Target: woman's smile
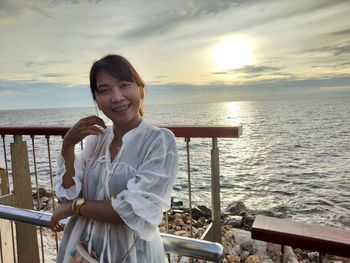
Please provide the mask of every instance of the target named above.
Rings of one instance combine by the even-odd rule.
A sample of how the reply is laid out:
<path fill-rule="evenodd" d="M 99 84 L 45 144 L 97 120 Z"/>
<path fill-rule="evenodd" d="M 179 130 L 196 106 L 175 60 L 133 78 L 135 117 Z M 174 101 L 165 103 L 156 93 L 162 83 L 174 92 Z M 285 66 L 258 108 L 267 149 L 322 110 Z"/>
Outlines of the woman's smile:
<path fill-rule="evenodd" d="M 131 103 L 129 103 L 127 104 L 115 107 L 111 109 L 113 112 L 123 112 L 129 109 L 131 105 Z"/>

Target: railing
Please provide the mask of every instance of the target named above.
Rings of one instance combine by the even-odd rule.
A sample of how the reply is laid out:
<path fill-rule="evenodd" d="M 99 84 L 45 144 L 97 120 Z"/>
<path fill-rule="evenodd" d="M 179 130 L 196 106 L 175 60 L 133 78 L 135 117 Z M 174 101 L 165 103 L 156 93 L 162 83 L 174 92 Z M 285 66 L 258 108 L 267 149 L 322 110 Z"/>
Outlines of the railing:
<path fill-rule="evenodd" d="M 52 157 L 59 150 L 62 138 L 70 127 L 0 127 L 0 133 L 2 137 L 4 168 L 2 172 L 2 188 L 4 189 L 0 198 L 0 204 L 29 209 L 34 209 L 32 198 L 32 187 L 36 190 L 35 196 L 37 204 L 36 210 L 40 210 L 42 205 L 40 192 L 39 181 L 45 180 L 50 183 L 51 193 L 53 193 L 53 164 Z M 238 125 L 227 127 L 166 127 L 174 132 L 176 138 L 185 138 L 185 145 L 178 150 L 186 150 L 188 196 L 189 208 L 190 213 L 192 209 L 191 170 L 190 158 L 191 144 L 191 138 L 202 138 L 211 139 L 212 143 L 210 157 L 211 161 L 211 180 L 212 222 L 205 232 L 201 239 L 209 240 L 214 242 L 221 243 L 220 177 L 220 172 L 218 138 L 238 138 L 242 133 L 242 127 Z M 45 244 L 43 241 L 43 228 L 39 228 L 41 242 L 38 245 L 35 227 L 30 228 L 17 223 L 15 232 L 12 223 L 0 221 L 0 231 L 4 229 L 3 224 L 10 226 L 11 232 L 6 235 L 12 238 L 12 249 L 17 247 L 17 255 L 13 251 L 13 262 L 40 262 L 40 258 L 45 263 Z M 3 259 L 3 250 L 9 248 L 9 242 L 4 241 L 0 232 L 0 245 L 1 259 Z M 26 252 L 33 255 L 31 261 L 22 258 L 21 254 L 26 254 Z M 38 163 L 47 167 L 42 171 L 37 169 Z M 53 194 L 48 197 L 52 199 L 53 210 L 55 208 L 55 199 Z M 193 237 L 192 224 L 190 227 L 190 237 Z M 58 238 L 56 234 L 56 250 L 58 246 Z M 40 249 L 42 254 L 32 252 Z M 192 223 L 192 218 L 190 214 L 190 222 Z M 16 231 L 16 240 L 14 237 Z"/>

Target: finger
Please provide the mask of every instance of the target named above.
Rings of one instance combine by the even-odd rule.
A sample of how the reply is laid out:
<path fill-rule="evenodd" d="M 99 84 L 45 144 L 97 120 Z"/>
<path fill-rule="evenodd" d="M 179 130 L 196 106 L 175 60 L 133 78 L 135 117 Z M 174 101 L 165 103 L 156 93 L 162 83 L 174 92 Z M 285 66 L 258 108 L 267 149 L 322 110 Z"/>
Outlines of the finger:
<path fill-rule="evenodd" d="M 95 116 L 90 116 L 81 120 L 81 124 L 87 126 L 94 125 L 98 125 L 104 128 L 106 128 L 107 127 L 103 119 L 99 117 Z"/>
<path fill-rule="evenodd" d="M 83 128 L 82 127 L 81 134 L 83 138 L 82 139 L 89 135 L 98 135 L 103 134 L 103 132 L 101 128 L 94 126 L 91 126 Z"/>

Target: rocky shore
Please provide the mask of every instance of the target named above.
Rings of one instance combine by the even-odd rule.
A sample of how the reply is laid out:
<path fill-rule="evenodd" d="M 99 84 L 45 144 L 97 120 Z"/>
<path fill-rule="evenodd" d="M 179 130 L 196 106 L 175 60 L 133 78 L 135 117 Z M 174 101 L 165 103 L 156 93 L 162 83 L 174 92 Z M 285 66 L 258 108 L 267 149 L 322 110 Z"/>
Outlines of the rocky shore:
<path fill-rule="evenodd" d="M 227 208 L 223 210 L 221 219 L 222 225 L 221 231 L 225 257 L 223 262 L 232 263 L 265 263 L 280 262 L 282 256 L 281 251 L 281 245 L 277 244 L 269 243 L 252 239 L 250 231 L 257 214 L 263 214 L 269 216 L 274 216 L 270 211 L 251 211 L 245 206 L 243 202 L 231 202 Z M 160 226 L 160 231 L 181 236 L 191 237 L 191 232 L 190 211 L 192 215 L 192 237 L 197 238 L 201 237 L 211 222 L 211 210 L 203 205 L 195 207 L 190 210 L 184 207 L 181 201 L 172 200 L 172 205 L 171 209 L 168 213 L 168 224 L 165 216 Z M 286 246 L 284 255 L 282 259 L 284 263 L 310 263 L 319 262 L 319 253 Z M 324 263 L 350 263 L 350 258 L 346 258 L 330 255 L 325 255 L 323 259 Z M 189 262 L 189 258 L 182 258 L 177 262 Z M 195 262 L 207 262 L 202 260 L 192 261 Z"/>
<path fill-rule="evenodd" d="M 270 211 L 251 211 L 246 207 L 244 203 L 240 202 L 232 202 L 227 208 L 223 210 L 221 218 L 222 226 L 221 231 L 225 257 L 223 263 L 266 263 L 279 262 L 282 256 L 281 251 L 281 245 L 256 240 L 252 240 L 250 231 L 257 214 L 263 214 L 269 216 L 274 216 Z M 211 210 L 202 204 L 191 209 L 184 207 L 183 202 L 172 199 L 171 208 L 167 213 L 167 218 L 165 214 L 159 228 L 161 232 L 187 237 L 200 238 L 204 233 L 211 222 Z M 284 255 L 282 259 L 284 263 L 314 263 L 319 262 L 319 253 L 286 246 Z M 52 210 L 51 199 L 52 201 L 52 192 L 46 189 L 39 189 L 39 194 L 33 191 L 33 196 L 35 207 L 41 210 Z M 350 263 L 350 258 L 346 258 L 330 255 L 325 255 L 323 259 L 324 263 Z M 198 262 L 202 263 L 207 262 L 202 260 L 195 260 L 184 257 L 172 257 L 170 262 Z M 48 246 L 50 253 L 47 258 L 53 258 L 55 251 L 54 247 Z M 44 230 L 44 234 L 47 239 L 47 233 L 53 238 L 53 232 Z M 192 223 L 189 215 L 192 214 Z M 37 202 L 39 196 L 40 202 Z"/>

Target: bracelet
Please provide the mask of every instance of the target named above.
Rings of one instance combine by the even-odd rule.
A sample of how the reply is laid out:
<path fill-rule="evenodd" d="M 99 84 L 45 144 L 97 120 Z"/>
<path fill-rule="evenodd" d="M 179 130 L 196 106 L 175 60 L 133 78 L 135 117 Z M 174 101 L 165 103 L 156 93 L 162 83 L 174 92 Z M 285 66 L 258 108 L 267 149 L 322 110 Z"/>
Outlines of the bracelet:
<path fill-rule="evenodd" d="M 73 214 L 76 214 L 75 209 L 75 205 L 77 201 L 77 199 L 74 199 L 72 202 L 71 207 Z"/>
<path fill-rule="evenodd" d="M 80 212 L 81 207 L 85 204 L 86 200 L 83 198 L 76 198 L 72 203 L 72 209 L 73 213 L 77 215 L 81 215 Z"/>

